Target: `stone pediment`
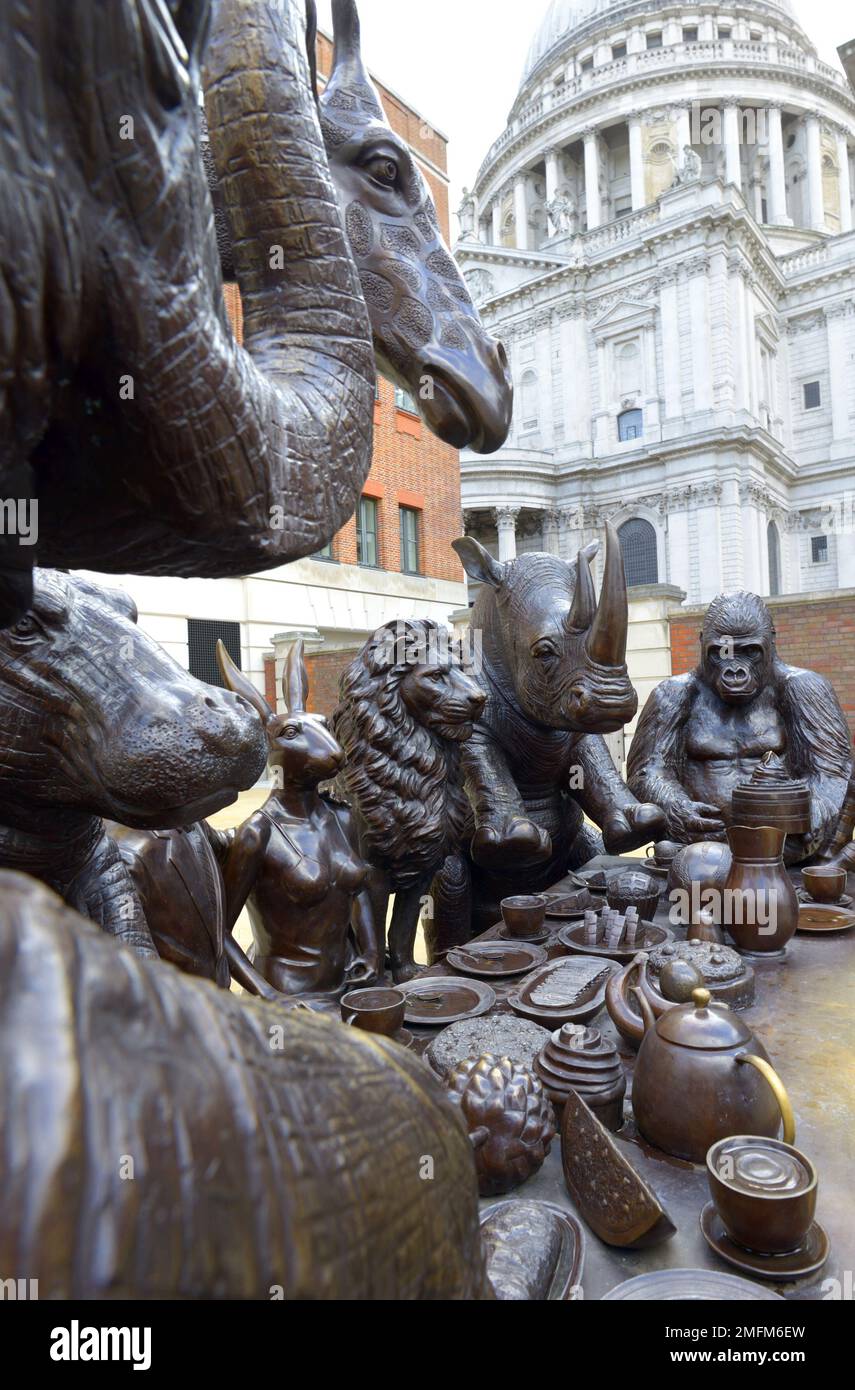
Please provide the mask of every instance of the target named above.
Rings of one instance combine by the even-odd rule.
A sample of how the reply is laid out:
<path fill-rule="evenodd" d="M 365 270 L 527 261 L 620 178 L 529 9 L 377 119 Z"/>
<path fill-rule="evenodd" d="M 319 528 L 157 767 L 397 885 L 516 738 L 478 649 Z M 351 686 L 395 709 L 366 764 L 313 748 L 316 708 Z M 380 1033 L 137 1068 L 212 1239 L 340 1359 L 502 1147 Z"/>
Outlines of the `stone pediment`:
<path fill-rule="evenodd" d="M 625 329 L 640 327 L 651 322 L 656 312 L 656 306 L 650 301 L 635 299 L 622 295 L 617 297 L 605 308 L 601 305 L 594 305 L 592 312 L 591 331 L 595 337 L 610 336 Z"/>

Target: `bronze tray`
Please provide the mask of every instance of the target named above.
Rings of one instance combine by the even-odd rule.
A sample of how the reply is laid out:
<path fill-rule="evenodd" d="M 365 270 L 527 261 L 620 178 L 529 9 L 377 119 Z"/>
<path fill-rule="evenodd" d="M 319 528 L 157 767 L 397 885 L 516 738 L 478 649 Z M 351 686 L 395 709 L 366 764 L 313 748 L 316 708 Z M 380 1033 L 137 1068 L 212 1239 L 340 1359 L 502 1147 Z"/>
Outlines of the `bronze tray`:
<path fill-rule="evenodd" d="M 549 1211 L 558 1219 L 562 1229 L 562 1247 L 556 1267 L 552 1275 L 550 1286 L 542 1301 L 574 1301 L 581 1297 L 581 1278 L 585 1253 L 585 1236 L 581 1223 L 570 1211 L 553 1203 L 538 1201 L 537 1205 Z M 488 1220 L 508 1209 L 512 1215 L 520 1205 L 517 1200 L 495 1202 L 481 1211 L 480 1222 L 482 1228 Z"/>
<path fill-rule="evenodd" d="M 496 1004 L 496 995 L 492 988 L 481 980 L 439 976 L 415 978 L 395 986 L 406 995 L 405 1020 L 408 1024 L 442 1027 L 453 1022 L 485 1013 Z"/>
<path fill-rule="evenodd" d="M 457 972 L 469 976 L 489 978 L 509 977 L 528 973 L 547 960 L 547 952 L 540 946 L 517 938 L 508 940 L 475 942 L 465 946 L 452 948 L 446 954 L 444 963 Z"/>
<path fill-rule="evenodd" d="M 776 1301 L 783 1296 L 762 1286 L 726 1272 L 697 1269 L 664 1269 L 637 1276 L 616 1286 L 603 1296 L 603 1301 Z"/>
<path fill-rule="evenodd" d="M 672 934 L 667 928 L 656 926 L 650 921 L 640 921 L 635 945 L 631 948 L 621 947 L 610 948 L 601 943 L 604 933 L 600 921 L 597 928 L 601 944 L 591 945 L 584 943 L 581 939 L 585 930 L 584 923 L 565 926 L 557 934 L 558 941 L 570 951 L 581 954 L 606 958 L 625 964 L 633 960 L 638 951 L 649 951 L 672 939 Z"/>
<path fill-rule="evenodd" d="M 797 926 L 796 930 L 808 934 L 821 934 L 845 931 L 855 925 L 855 912 L 842 908 L 836 904 L 825 904 L 811 903 L 800 906 Z"/>
<path fill-rule="evenodd" d="M 551 960 L 527 976 L 509 996 L 507 1002 L 514 1012 L 533 1021 L 554 1029 L 567 1022 L 586 1022 L 592 1019 L 604 1005 L 606 986 L 611 975 L 619 971 L 618 964 L 606 958 L 587 955 L 567 955 Z"/>

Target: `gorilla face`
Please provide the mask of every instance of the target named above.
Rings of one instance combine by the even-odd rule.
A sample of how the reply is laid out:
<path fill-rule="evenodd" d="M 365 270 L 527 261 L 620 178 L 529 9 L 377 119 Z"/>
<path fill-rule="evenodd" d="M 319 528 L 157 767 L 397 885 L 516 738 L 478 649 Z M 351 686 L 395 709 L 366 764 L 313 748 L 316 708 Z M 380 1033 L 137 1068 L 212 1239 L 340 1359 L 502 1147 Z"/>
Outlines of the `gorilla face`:
<path fill-rule="evenodd" d="M 725 703 L 732 705 L 746 705 L 756 697 L 769 679 L 771 669 L 772 653 L 770 644 L 758 634 L 739 636 L 719 636 L 705 643 L 703 663 L 704 677 L 707 683 Z"/>

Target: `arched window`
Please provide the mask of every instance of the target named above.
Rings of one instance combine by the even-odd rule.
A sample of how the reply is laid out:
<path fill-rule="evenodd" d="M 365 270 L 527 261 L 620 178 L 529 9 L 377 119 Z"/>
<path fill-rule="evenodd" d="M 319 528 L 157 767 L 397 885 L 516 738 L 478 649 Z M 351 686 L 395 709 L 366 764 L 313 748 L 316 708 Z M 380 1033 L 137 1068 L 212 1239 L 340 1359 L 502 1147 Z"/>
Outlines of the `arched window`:
<path fill-rule="evenodd" d="M 538 401 L 537 374 L 531 370 L 527 370 L 523 375 L 521 382 L 521 415 L 522 427 L 523 431 L 537 428 L 538 422 Z"/>
<path fill-rule="evenodd" d="M 768 559 L 769 573 L 769 595 L 774 596 L 781 593 L 781 572 L 780 539 L 777 524 L 773 521 L 769 521 L 767 528 Z"/>
<path fill-rule="evenodd" d="M 641 409 L 634 408 L 623 411 L 617 418 L 619 441 L 625 441 L 643 437 L 643 414 Z"/>
<path fill-rule="evenodd" d="M 641 518 L 633 518 L 620 525 L 618 532 L 628 586 L 658 583 L 658 561 L 656 532 L 652 524 Z"/>

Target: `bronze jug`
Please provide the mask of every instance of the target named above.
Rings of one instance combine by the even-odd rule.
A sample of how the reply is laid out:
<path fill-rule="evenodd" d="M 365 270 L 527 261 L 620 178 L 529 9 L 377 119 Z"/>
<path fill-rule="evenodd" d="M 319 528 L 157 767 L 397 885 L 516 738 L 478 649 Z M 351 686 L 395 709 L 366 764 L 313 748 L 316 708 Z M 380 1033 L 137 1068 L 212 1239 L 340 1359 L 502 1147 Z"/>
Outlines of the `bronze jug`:
<path fill-rule="evenodd" d="M 733 862 L 725 886 L 722 923 L 741 951 L 762 954 L 782 951 L 796 930 L 799 912 L 798 897 L 782 860 L 786 833 L 777 827 L 735 825 L 726 830 Z"/>
<path fill-rule="evenodd" d="M 639 1130 L 651 1143 L 670 1154 L 702 1163 L 711 1144 L 736 1133 L 776 1137 L 782 1119 L 785 1143 L 794 1143 L 795 1121 L 787 1094 L 765 1051 L 744 1020 L 724 1004 L 712 1003 L 708 989 L 694 989 L 691 1002 L 672 1008 L 656 1019 L 642 990 L 636 992 L 645 1020 L 645 1034 L 638 1053 L 632 1088 L 632 1105 Z"/>

